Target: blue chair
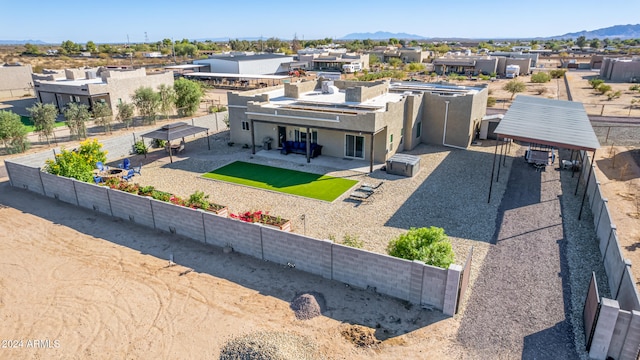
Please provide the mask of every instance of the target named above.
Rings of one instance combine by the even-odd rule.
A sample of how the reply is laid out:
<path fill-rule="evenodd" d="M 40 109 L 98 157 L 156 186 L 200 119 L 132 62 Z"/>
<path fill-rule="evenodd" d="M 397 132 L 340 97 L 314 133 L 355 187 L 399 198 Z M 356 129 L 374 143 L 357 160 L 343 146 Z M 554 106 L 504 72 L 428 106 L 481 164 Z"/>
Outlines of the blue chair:
<path fill-rule="evenodd" d="M 129 181 L 135 174 L 135 173 L 133 169 L 129 169 L 126 175 L 124 176 L 123 177 L 124 180 Z"/>
<path fill-rule="evenodd" d="M 125 158 L 122 163 L 119 164 L 119 167 L 123 169 L 128 170 L 130 169 L 130 160 L 127 158 Z"/>
<path fill-rule="evenodd" d="M 133 170 L 134 174 L 138 174 L 141 175 L 141 167 L 143 166 L 139 165 L 141 166 L 133 166 L 131 170 Z"/>
<path fill-rule="evenodd" d="M 94 182 L 97 184 L 99 184 L 103 182 L 103 181 L 102 177 L 95 175 L 93 175 Z"/>
<path fill-rule="evenodd" d="M 105 167 L 103 163 L 99 161 L 96 163 L 96 167 L 100 172 L 101 170 L 101 172 L 105 170 Z"/>

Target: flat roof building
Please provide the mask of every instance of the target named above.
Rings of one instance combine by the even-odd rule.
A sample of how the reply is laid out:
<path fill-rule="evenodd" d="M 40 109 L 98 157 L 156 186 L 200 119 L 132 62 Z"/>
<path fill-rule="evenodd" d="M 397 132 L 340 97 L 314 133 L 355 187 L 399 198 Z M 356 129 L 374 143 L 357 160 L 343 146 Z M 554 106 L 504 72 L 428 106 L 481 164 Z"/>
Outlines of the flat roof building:
<path fill-rule="evenodd" d="M 286 153 L 292 147 L 307 156 L 307 161 L 318 155 L 357 159 L 369 161 L 371 170 L 374 163 L 383 163 L 395 153 L 410 150 L 421 143 L 439 144 L 463 149 L 470 146 L 482 118 L 486 114 L 487 86 L 470 87 L 456 86 L 446 84 L 408 83 L 383 81 L 371 82 L 345 81 L 318 81 L 287 83 L 280 87 L 240 93 L 228 92 L 229 121 L 231 142 L 251 145 L 254 151 L 267 138 L 273 140 L 274 147 Z M 311 152 L 319 146 L 321 151 Z"/>
<path fill-rule="evenodd" d="M 62 113 L 68 103 L 79 103 L 84 104 L 91 108 L 95 102 L 106 102 L 110 107 L 113 113 L 117 115 L 117 105 L 124 102 L 131 103 L 135 90 L 141 87 L 150 87 L 155 90 L 162 84 L 173 86 L 174 80 L 173 73 L 169 71 L 147 75 L 145 68 L 135 69 L 116 69 L 93 68 L 89 69 L 66 69 L 64 73 L 56 72 L 52 74 L 34 74 L 34 84 L 37 98 L 43 103 L 54 103 Z"/>
<path fill-rule="evenodd" d="M 31 65 L 11 64 L 5 64 L 0 67 L 0 99 L 14 98 L 33 95 L 33 90 L 32 69 Z"/>

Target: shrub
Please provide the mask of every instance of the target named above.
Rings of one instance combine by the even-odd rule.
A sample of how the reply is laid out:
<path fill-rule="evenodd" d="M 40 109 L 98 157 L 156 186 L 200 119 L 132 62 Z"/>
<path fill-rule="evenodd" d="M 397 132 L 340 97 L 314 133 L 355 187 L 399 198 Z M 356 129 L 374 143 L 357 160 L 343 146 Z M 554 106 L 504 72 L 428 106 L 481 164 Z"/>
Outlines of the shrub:
<path fill-rule="evenodd" d="M 593 89 L 598 89 L 599 86 L 604 83 L 604 80 L 596 78 L 588 80 L 590 85 L 591 85 Z"/>
<path fill-rule="evenodd" d="M 197 191 L 195 192 L 189 196 L 189 198 L 186 202 L 186 206 L 194 208 L 197 208 L 206 210 L 209 208 L 210 204 L 208 199 L 210 195 L 205 195 L 203 191 Z"/>
<path fill-rule="evenodd" d="M 551 78 L 556 79 L 562 78 L 566 72 L 566 70 L 564 69 L 555 69 L 557 70 L 552 70 L 548 73 L 550 74 Z"/>
<path fill-rule="evenodd" d="M 139 140 L 134 143 L 134 150 L 136 154 L 143 154 L 147 153 L 148 149 L 143 140 Z"/>
<path fill-rule="evenodd" d="M 541 95 L 547 92 L 549 90 L 545 87 L 540 87 L 535 90 L 538 95 Z"/>
<path fill-rule="evenodd" d="M 342 244 L 348 246 L 356 248 L 362 248 L 364 244 L 362 240 L 359 240 L 357 236 L 356 235 L 352 235 L 346 234 L 343 238 Z"/>
<path fill-rule="evenodd" d="M 86 182 L 93 182 L 93 170 L 98 162 L 106 162 L 106 151 L 102 151 L 102 145 L 96 139 L 90 139 L 82 142 L 77 150 L 71 151 L 64 149 L 55 156 L 53 160 L 49 159 L 45 161 L 44 171 L 56 175 L 72 178 Z"/>
<path fill-rule="evenodd" d="M 595 89 L 601 94 L 606 94 L 606 93 L 611 91 L 612 89 L 613 88 L 609 85 L 607 85 L 602 83 Z"/>
<path fill-rule="evenodd" d="M 609 101 L 613 100 L 615 98 L 619 98 L 621 95 L 621 91 L 610 91 L 606 93 L 606 95 Z"/>
<path fill-rule="evenodd" d="M 495 97 L 493 97 L 489 96 L 487 99 L 487 107 L 491 107 L 495 106 L 497 101 Z"/>
<path fill-rule="evenodd" d="M 534 83 L 545 83 L 550 81 L 551 80 L 551 76 L 545 72 L 538 72 L 532 75 L 531 76 L 531 82 Z"/>
<path fill-rule="evenodd" d="M 419 260 L 433 266 L 444 268 L 448 268 L 450 264 L 454 262 L 454 254 L 450 243 L 443 229 L 434 226 L 427 228 L 412 228 L 406 233 L 391 241 L 390 242 L 387 249 L 389 255 L 409 260 Z"/>

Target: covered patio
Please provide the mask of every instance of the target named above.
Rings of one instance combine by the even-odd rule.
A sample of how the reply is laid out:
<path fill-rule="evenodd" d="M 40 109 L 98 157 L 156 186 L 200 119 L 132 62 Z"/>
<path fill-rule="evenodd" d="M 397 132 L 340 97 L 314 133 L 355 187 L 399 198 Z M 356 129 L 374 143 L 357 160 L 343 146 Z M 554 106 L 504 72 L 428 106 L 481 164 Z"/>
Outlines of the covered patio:
<path fill-rule="evenodd" d="M 178 139 L 182 139 L 183 144 L 185 137 L 203 132 L 206 132 L 208 149 L 211 150 L 208 128 L 191 125 L 184 122 L 178 122 L 165 125 L 158 129 L 141 135 L 142 138 L 148 138 L 167 141 L 167 149 L 169 153 L 171 163 L 172 163 L 173 153 L 175 149 L 171 142 Z"/>
<path fill-rule="evenodd" d="M 493 161 L 489 191 L 488 203 L 491 199 L 491 192 L 496 166 L 496 160 L 498 156 L 498 144 L 501 144 L 500 157 L 497 163 L 501 163 L 505 142 L 499 138 L 522 141 L 532 145 L 553 148 L 559 148 L 572 150 L 572 159 L 575 150 L 580 157 L 583 152 L 592 151 L 595 159 L 595 153 L 600 145 L 582 103 L 519 95 L 515 100 L 496 128 L 495 133 L 497 138 Z M 590 166 L 582 202 L 584 202 L 592 169 Z M 499 179 L 499 166 L 496 181 Z M 585 169 L 581 168 L 581 176 Z M 575 195 L 578 189 L 577 185 Z"/>

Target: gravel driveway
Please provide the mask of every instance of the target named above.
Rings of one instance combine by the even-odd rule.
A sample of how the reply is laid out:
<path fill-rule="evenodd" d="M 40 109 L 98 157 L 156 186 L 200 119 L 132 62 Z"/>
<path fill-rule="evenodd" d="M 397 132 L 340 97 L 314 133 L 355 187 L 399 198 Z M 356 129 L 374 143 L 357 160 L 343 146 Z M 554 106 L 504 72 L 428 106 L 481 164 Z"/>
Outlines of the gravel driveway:
<path fill-rule="evenodd" d="M 559 172 L 549 165 L 545 171 L 537 171 L 523 161 L 521 157 L 515 157 L 506 190 L 499 209 L 496 224 L 497 233 L 483 265 L 466 308 L 458 334 L 458 339 L 465 348 L 476 353 L 474 358 L 570 359 L 578 358 L 573 341 L 574 336 L 570 319 L 570 299 L 569 272 L 565 255 L 566 241 L 563 234 L 560 199 L 562 192 Z"/>

